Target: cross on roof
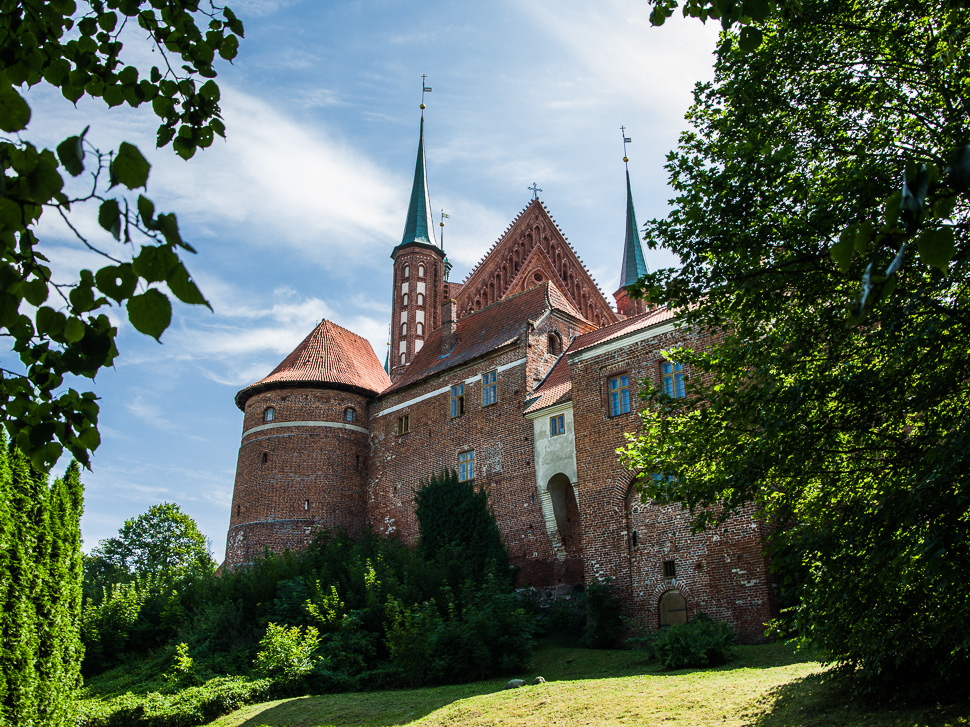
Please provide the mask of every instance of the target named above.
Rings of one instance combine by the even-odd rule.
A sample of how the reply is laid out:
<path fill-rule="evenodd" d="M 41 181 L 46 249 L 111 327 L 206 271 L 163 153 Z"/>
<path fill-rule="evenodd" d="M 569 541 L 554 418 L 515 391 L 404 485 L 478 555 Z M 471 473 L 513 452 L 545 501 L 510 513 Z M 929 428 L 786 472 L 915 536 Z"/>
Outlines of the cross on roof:
<path fill-rule="evenodd" d="M 540 188 L 538 188 L 536 182 L 533 182 L 533 185 L 526 188 L 533 192 L 533 200 L 537 200 L 538 192 L 544 191 Z"/>

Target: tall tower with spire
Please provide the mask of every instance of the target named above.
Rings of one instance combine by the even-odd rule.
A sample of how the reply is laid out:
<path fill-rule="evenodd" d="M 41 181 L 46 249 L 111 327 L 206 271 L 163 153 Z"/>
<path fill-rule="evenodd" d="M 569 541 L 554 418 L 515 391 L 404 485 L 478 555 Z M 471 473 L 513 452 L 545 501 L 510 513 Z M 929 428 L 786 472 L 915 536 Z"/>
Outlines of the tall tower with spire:
<path fill-rule="evenodd" d="M 637 282 L 640 277 L 648 272 L 640 240 L 635 214 L 628 165 L 629 160 L 626 154 L 626 144 L 632 140 L 624 134 L 626 128 L 622 127 L 624 146 L 624 162 L 626 174 L 626 214 L 625 237 L 620 278 L 620 286 L 614 294 L 618 313 L 623 317 L 630 317 L 644 313 L 646 309 L 646 302 L 641 299 L 632 299 L 627 288 Z"/>
<path fill-rule="evenodd" d="M 411 196 L 402 241 L 390 252 L 394 265 L 393 281 L 389 371 L 392 381 L 397 380 L 424 343 L 428 334 L 440 326 L 443 284 L 445 275 L 445 256 L 435 239 L 428 188 L 424 141 L 424 105 L 422 96 L 419 140 Z M 423 84 L 423 94 L 432 90 Z"/>

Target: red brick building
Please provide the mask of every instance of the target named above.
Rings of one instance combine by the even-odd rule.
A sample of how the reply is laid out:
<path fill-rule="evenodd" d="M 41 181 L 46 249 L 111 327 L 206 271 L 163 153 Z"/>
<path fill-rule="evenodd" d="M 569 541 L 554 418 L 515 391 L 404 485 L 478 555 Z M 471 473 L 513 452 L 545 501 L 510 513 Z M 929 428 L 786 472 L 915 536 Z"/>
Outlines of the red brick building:
<path fill-rule="evenodd" d="M 622 252 L 622 283 L 612 308 L 539 199 L 530 202 L 462 283 L 448 281 L 451 265 L 435 239 L 427 193 L 422 122 L 412 195 L 402 243 L 392 250 L 393 271 L 391 346 L 385 370 L 364 338 L 325 320 L 267 377 L 237 393 L 236 403 L 245 414 L 226 553 L 227 566 L 249 562 L 266 548 L 303 548 L 318 528 L 343 528 L 352 533 L 367 527 L 412 543 L 417 538 L 413 493 L 421 480 L 445 467 L 489 490 L 494 511 L 522 583 L 564 592 L 592 578 L 612 578 L 628 616 L 650 629 L 685 620 L 700 612 L 730 622 L 745 640 L 758 640 L 773 612 L 773 593 L 761 547 L 761 525 L 749 515 L 737 517 L 716 533 L 691 534 L 686 513 L 675 507 L 642 502 L 615 451 L 638 426 L 638 390 L 645 383 L 681 395 L 685 371 L 663 355 L 673 345 L 707 346 L 705 334 L 679 328 L 671 310 L 647 309 L 627 296 L 627 287 L 646 271 L 627 174 L 627 226 Z"/>

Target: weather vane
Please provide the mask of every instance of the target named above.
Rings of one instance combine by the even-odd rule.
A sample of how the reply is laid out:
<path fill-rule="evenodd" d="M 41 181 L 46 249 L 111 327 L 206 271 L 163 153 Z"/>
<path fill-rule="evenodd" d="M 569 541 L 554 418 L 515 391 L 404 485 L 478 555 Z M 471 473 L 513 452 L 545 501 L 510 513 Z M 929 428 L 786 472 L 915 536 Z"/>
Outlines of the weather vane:
<path fill-rule="evenodd" d="M 626 145 L 632 142 L 631 138 L 626 136 L 625 130 L 625 126 L 621 126 L 621 132 L 623 136 L 624 154 L 623 160 L 625 164 L 629 161 L 626 150 Z"/>
<path fill-rule="evenodd" d="M 533 185 L 526 188 L 533 192 L 533 200 L 537 200 L 539 192 L 544 191 L 540 188 L 538 188 L 536 182 L 533 182 Z"/>
<path fill-rule="evenodd" d="M 426 81 L 427 75 L 422 73 L 422 97 L 420 107 L 422 111 L 426 108 L 424 101 L 424 94 L 432 92 L 432 88 L 426 85 Z"/>
<path fill-rule="evenodd" d="M 446 214 L 442 208 L 440 215 L 440 223 L 439 223 L 441 230 L 440 246 L 441 250 L 444 250 L 444 230 L 445 224 L 444 220 L 450 218 L 450 215 Z"/>

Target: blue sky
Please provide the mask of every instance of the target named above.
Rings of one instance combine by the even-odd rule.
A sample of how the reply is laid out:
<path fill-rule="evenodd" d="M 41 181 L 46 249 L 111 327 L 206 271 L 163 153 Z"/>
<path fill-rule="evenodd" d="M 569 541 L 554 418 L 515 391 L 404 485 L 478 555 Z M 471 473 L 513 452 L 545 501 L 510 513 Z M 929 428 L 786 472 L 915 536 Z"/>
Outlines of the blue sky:
<path fill-rule="evenodd" d="M 134 332 L 122 318 L 117 365 L 97 376 L 103 443 L 85 476 L 84 548 L 114 534 L 124 521 L 163 501 L 177 501 L 211 540 L 214 556 L 222 561 L 242 418 L 232 399 L 238 389 L 266 375 L 324 317 L 368 337 L 383 362 L 390 307 L 391 249 L 401 240 L 417 142 L 421 74 L 427 74 L 426 146 L 432 210 L 448 212 L 445 246 L 460 282 L 532 196 L 527 187 L 536 181 L 545 204 L 608 298 L 619 282 L 625 208 L 620 124 L 632 138 L 630 171 L 639 221 L 664 214 L 668 197 L 663 157 L 676 143 L 695 81 L 709 80 L 717 28 L 675 19 L 659 30 L 650 27 L 646 0 L 493 0 L 483 3 L 452 2 L 243 0 L 229 3 L 247 26 L 236 64 L 222 67 L 219 79 L 228 138 L 186 163 L 153 145 L 155 123 L 149 114 L 82 102 L 77 109 L 40 87 L 30 93 L 34 114 L 28 134 L 35 142 L 54 143 L 92 124 L 88 139 L 107 149 L 124 139 L 137 144 L 154 165 L 147 192 L 159 209 L 177 211 L 183 236 L 200 251 L 186 263 L 215 312 L 178 305 L 161 345 Z M 64 270 L 92 263 L 52 224 L 42 229 L 49 257 Z M 674 262 L 662 253 L 645 252 L 653 269 Z M 107 247 L 114 245 L 91 222 L 84 228 Z"/>

